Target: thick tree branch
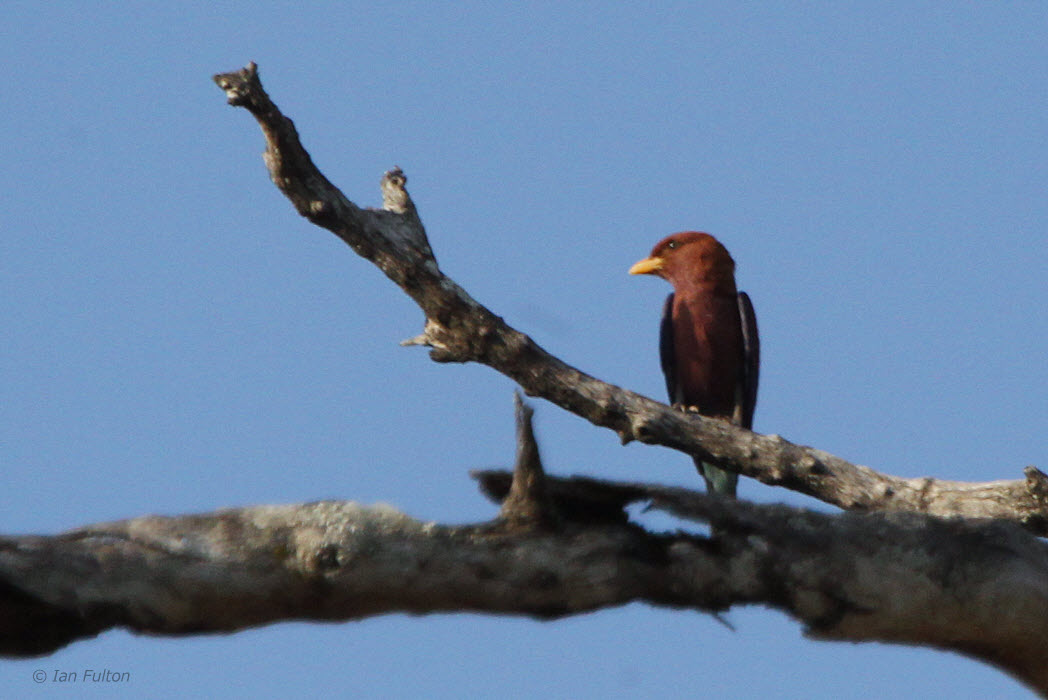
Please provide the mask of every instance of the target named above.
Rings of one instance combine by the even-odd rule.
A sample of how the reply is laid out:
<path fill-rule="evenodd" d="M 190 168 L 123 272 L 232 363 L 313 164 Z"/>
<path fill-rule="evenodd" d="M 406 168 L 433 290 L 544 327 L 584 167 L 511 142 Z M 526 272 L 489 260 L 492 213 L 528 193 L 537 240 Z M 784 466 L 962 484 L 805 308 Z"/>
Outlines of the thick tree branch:
<path fill-rule="evenodd" d="M 764 604 L 795 616 L 814 638 L 927 645 L 994 663 L 1048 697 L 1048 545 L 1030 534 L 1048 531 L 1048 477 L 1030 466 L 1023 480 L 977 484 L 891 477 L 807 447 L 682 412 L 596 379 L 559 361 L 477 302 L 440 271 L 399 168 L 382 179 L 383 210 L 365 210 L 354 205 L 315 168 L 293 125 L 265 95 L 253 66 L 215 78 L 233 104 L 247 108 L 260 123 L 267 141 L 266 162 L 274 181 L 304 217 L 332 231 L 381 269 L 419 304 L 426 317 L 425 331 L 413 343 L 429 345 L 435 361 L 480 361 L 511 377 L 526 390 L 630 439 L 682 450 L 766 483 L 782 485 L 857 512 L 828 515 L 780 506 L 762 506 L 646 484 L 549 478 L 543 470 L 527 407 L 518 399 L 517 458 L 514 473 L 477 472 L 483 490 L 502 505 L 494 522 L 456 527 L 419 522 L 389 507 L 336 502 L 240 508 L 193 516 L 147 517 L 86 527 L 60 535 L 0 537 L 0 655 L 41 655 L 116 626 L 154 635 L 226 632 L 283 620 L 350 620 L 391 612 L 473 611 L 555 618 L 633 602 L 716 612 L 737 604 Z M 680 532 L 654 534 L 628 518 L 625 508 L 635 502 L 717 528 L 716 539 Z"/>
<path fill-rule="evenodd" d="M 390 612 L 474 611 L 555 618 L 636 601 L 715 612 L 736 604 L 762 603 L 801 619 L 810 635 L 825 639 L 920 644 L 960 652 L 995 664 L 1044 693 L 1048 687 L 1048 547 L 1013 523 L 940 519 L 916 514 L 822 514 L 779 506 L 760 506 L 650 485 L 549 479 L 550 501 L 572 515 L 550 528 L 548 520 L 453 527 L 419 522 L 388 507 L 336 502 L 231 509 L 205 515 L 143 518 L 86 527 L 59 536 L 0 537 L 0 653 L 11 656 L 41 654 L 115 626 L 156 635 L 226 632 L 288 619 L 349 620 Z M 621 509 L 635 501 L 687 518 L 711 522 L 720 533 L 715 541 L 685 533 L 655 534 L 629 522 Z M 497 492 L 507 485 L 508 474 L 483 473 L 482 479 Z M 602 504 L 589 511 L 576 505 Z"/>
<path fill-rule="evenodd" d="M 395 611 L 420 613 L 468 610 L 551 618 L 637 601 L 715 612 L 736 604 L 762 603 L 794 615 L 817 638 L 921 644 L 959 652 L 994 663 L 1048 696 L 1048 546 L 1020 526 L 1043 533 L 1048 478 L 1030 467 L 1024 481 L 977 484 L 898 479 L 786 441 L 681 412 L 590 377 L 554 358 L 479 304 L 440 271 L 399 169 L 387 173 L 382 182 L 384 209 L 360 210 L 317 171 L 292 125 L 264 94 L 253 65 L 242 71 L 215 77 L 234 104 L 247 108 L 259 120 L 268 143 L 266 161 L 274 181 L 304 216 L 335 233 L 379 267 L 417 302 L 427 317 L 424 333 L 413 342 L 429 345 L 437 361 L 480 361 L 515 379 L 525 389 L 623 436 L 678 449 L 771 484 L 783 485 L 853 510 L 912 511 L 829 514 L 724 500 L 664 487 L 545 477 L 527 409 L 518 401 L 518 456 L 514 474 L 477 473 L 485 491 L 503 504 L 498 518 L 490 523 L 455 527 L 419 522 L 390 508 L 335 502 L 233 509 L 197 516 L 147 517 L 86 527 L 61 535 L 0 537 L 0 654 L 38 655 L 115 626 L 153 634 L 223 632 L 288 619 L 346 620 Z M 711 524 L 719 534 L 713 539 L 680 532 L 655 534 L 630 521 L 624 509 L 633 502 Z"/>
<path fill-rule="evenodd" d="M 424 333 L 405 343 L 431 346 L 431 357 L 439 362 L 482 362 L 516 381 L 528 395 L 541 397 L 597 425 L 615 430 L 624 442 L 635 440 L 673 448 L 770 485 L 782 486 L 852 511 L 906 511 L 945 516 L 984 517 L 1017 521 L 1035 533 L 1048 534 L 1045 475 L 1031 467 L 1024 480 L 966 483 L 927 478 L 907 479 L 883 474 L 813 448 L 793 444 L 776 435 L 759 435 L 723 422 L 672 410 L 663 404 L 589 376 L 556 358 L 476 301 L 440 271 L 419 218 L 405 188 L 406 178 L 398 168 L 382 179 L 383 210 L 363 210 L 352 203 L 318 171 L 301 144 L 292 121 L 282 115 L 263 90 L 254 63 L 243 70 L 215 76 L 215 81 L 227 94 L 230 104 L 248 109 L 260 124 L 267 143 L 265 160 L 273 180 L 303 216 L 338 235 L 358 253 L 375 264 L 419 304 L 426 317 Z"/>

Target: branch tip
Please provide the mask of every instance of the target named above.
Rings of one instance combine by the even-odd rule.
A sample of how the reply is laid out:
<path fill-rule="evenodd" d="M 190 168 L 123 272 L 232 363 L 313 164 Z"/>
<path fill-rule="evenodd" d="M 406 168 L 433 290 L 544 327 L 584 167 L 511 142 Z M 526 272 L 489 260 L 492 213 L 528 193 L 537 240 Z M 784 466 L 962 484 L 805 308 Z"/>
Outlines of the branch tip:
<path fill-rule="evenodd" d="M 261 84 L 258 76 L 257 65 L 252 60 L 241 70 L 213 75 L 213 81 L 226 93 L 228 105 L 237 106 L 244 106 L 249 100 L 251 91 L 256 88 L 261 89 Z"/>
<path fill-rule="evenodd" d="M 510 492 L 502 504 L 500 515 L 503 521 L 515 526 L 548 528 L 558 521 L 558 517 L 546 490 L 546 479 L 533 429 L 533 408 L 524 401 L 519 392 L 514 391 L 517 441 L 517 452 Z"/>
<path fill-rule="evenodd" d="M 380 185 L 383 197 L 383 209 L 399 214 L 406 214 L 416 210 L 406 189 L 407 177 L 398 165 L 384 174 L 381 180 Z"/>
<path fill-rule="evenodd" d="M 425 332 L 414 337 L 400 341 L 399 345 L 403 347 L 420 346 L 431 346 L 431 343 L 427 334 Z"/>

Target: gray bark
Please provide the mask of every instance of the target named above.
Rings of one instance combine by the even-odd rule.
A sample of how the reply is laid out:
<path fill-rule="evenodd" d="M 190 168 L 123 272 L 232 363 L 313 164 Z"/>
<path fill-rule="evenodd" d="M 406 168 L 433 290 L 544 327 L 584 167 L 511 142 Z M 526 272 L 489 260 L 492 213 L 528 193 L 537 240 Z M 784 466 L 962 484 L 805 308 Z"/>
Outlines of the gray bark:
<path fill-rule="evenodd" d="M 233 105 L 246 108 L 263 128 L 270 177 L 301 214 L 334 233 L 378 267 L 420 306 L 426 318 L 422 334 L 404 344 L 429 346 L 436 362 L 481 362 L 515 380 L 525 390 L 631 440 L 666 446 L 763 482 L 801 492 L 849 512 L 829 514 L 733 501 L 652 485 L 546 477 L 524 405 L 518 405 L 518 455 L 514 473 L 475 473 L 484 491 L 502 505 L 492 522 L 455 527 L 417 521 L 392 509 L 339 502 L 253 507 L 169 518 L 148 517 L 86 527 L 60 535 L 0 537 L 0 654 L 40 655 L 117 625 L 153 635 L 229 631 L 286 619 L 346 620 L 390 612 L 477 611 L 554 618 L 634 601 L 715 612 L 740 604 L 758 603 L 786 611 L 816 638 L 925 645 L 958 652 L 995 665 L 1048 696 L 1048 549 L 1037 536 L 1048 533 L 1048 477 L 1029 466 L 1022 479 L 977 484 L 890 476 L 808 447 L 680 411 L 598 380 L 558 360 L 476 301 L 440 270 L 399 168 L 382 177 L 382 209 L 362 209 L 350 201 L 315 168 L 295 129 L 263 91 L 254 63 L 243 70 L 214 77 Z M 650 532 L 628 519 L 623 508 L 636 502 L 710 525 L 717 536 Z"/>

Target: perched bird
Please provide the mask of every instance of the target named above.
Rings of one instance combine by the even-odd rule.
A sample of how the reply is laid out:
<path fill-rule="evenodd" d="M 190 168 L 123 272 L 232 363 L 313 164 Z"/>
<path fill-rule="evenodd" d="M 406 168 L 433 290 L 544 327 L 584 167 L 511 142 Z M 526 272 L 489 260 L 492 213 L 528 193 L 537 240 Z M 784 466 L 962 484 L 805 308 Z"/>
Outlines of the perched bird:
<path fill-rule="evenodd" d="M 755 315 L 748 295 L 737 291 L 734 276 L 735 264 L 725 247 L 708 233 L 684 232 L 668 236 L 655 245 L 650 256 L 634 264 L 629 274 L 653 274 L 670 282 L 674 290 L 665 301 L 660 331 L 660 357 L 670 402 L 675 406 L 751 429 L 756 400 L 759 370 L 759 341 Z M 695 464 L 710 491 L 735 497 L 738 476 L 696 459 Z"/>

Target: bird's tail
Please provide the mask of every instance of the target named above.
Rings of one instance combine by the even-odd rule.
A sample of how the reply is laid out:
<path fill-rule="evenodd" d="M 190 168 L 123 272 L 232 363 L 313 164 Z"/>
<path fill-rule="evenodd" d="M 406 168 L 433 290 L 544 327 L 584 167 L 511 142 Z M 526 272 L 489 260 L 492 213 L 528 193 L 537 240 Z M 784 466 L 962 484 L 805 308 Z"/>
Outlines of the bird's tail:
<path fill-rule="evenodd" d="M 708 492 L 730 497 L 735 498 L 737 489 L 738 475 L 734 473 L 723 470 L 701 460 L 695 458 L 694 462 L 698 471 L 703 477 L 706 483 Z"/>

